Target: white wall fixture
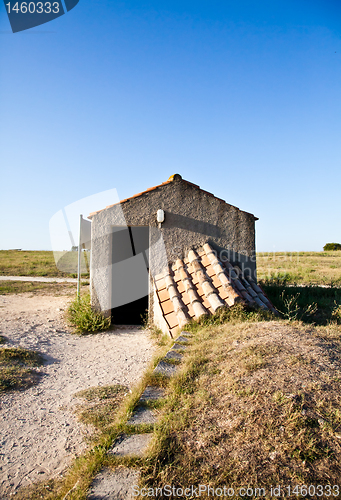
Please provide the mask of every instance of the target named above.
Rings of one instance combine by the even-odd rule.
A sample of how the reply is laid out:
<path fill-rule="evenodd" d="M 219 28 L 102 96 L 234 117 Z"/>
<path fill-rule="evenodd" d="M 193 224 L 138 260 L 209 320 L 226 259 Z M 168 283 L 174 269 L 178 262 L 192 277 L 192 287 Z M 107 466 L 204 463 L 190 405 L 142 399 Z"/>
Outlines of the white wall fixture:
<path fill-rule="evenodd" d="M 157 212 L 157 221 L 159 224 L 159 228 L 161 228 L 161 224 L 164 222 L 165 218 L 165 214 L 163 210 L 161 209 L 160 208 Z"/>

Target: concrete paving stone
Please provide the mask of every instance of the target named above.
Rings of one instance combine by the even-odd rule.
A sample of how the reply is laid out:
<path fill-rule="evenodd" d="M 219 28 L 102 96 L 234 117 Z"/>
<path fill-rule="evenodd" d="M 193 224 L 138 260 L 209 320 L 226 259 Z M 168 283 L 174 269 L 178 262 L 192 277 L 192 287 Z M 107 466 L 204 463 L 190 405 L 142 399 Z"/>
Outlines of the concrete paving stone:
<path fill-rule="evenodd" d="M 176 343 L 172 346 L 171 350 L 183 350 L 187 349 L 188 346 L 184 345 L 176 344 Z"/>
<path fill-rule="evenodd" d="M 189 339 L 182 335 L 180 335 L 176 340 L 175 338 L 175 342 L 187 342 L 185 343 L 189 342 Z"/>
<path fill-rule="evenodd" d="M 168 363 L 162 359 L 158 364 L 154 370 L 154 373 L 164 375 L 169 377 L 175 374 L 178 368 L 178 366 L 170 363 Z"/>
<path fill-rule="evenodd" d="M 183 336 L 189 337 L 193 337 L 193 334 L 190 333 L 185 331 L 182 331 L 181 334 Z"/>
<path fill-rule="evenodd" d="M 165 390 L 161 388 L 152 386 L 147 386 L 144 391 L 140 398 L 139 402 L 144 402 L 155 401 L 161 399 L 165 396 Z"/>
<path fill-rule="evenodd" d="M 112 447 L 108 450 L 108 454 L 119 456 L 127 456 L 132 455 L 142 457 L 144 454 L 152 438 L 153 433 L 149 433 L 147 434 L 137 434 L 129 435 L 123 434 L 117 438 Z"/>
<path fill-rule="evenodd" d="M 148 424 L 152 424 L 156 423 L 157 420 L 154 413 L 151 409 L 143 407 L 137 407 L 134 412 L 130 419 L 128 420 L 127 425 L 135 425 Z"/>
<path fill-rule="evenodd" d="M 133 493 L 133 486 L 137 486 L 140 474 L 140 473 L 137 469 L 119 468 L 112 470 L 105 468 L 100 471 L 95 478 L 89 489 L 87 496 L 87 500 L 131 500 L 134 498 Z"/>
<path fill-rule="evenodd" d="M 165 359 L 173 360 L 177 361 L 181 361 L 183 354 L 171 349 L 172 350 L 168 351 L 164 358 Z"/>

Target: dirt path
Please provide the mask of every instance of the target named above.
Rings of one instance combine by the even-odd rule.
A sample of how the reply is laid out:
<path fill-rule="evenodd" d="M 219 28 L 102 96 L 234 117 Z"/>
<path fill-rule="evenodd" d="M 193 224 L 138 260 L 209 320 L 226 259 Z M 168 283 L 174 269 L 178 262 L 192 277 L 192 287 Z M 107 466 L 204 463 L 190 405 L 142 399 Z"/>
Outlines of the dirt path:
<path fill-rule="evenodd" d="M 35 282 L 47 282 L 66 283 L 64 282 L 73 283 L 77 283 L 77 279 L 75 278 L 66 278 L 48 277 L 44 277 L 24 276 L 0 276 L 0 281 L 14 281 Z M 82 281 L 87 281 L 83 279 L 82 277 Z"/>
<path fill-rule="evenodd" d="M 23 294 L 19 295 L 0 296 L 0 333 L 7 338 L 7 346 L 19 346 L 41 351 L 47 363 L 37 370 L 43 374 L 39 384 L 25 391 L 5 393 L 0 396 L 0 490 L 1 498 L 6 498 L 21 486 L 61 474 L 75 456 L 85 449 L 84 436 L 89 430 L 77 422 L 72 412 L 72 407 L 81 401 L 73 397 L 75 392 L 93 386 L 119 383 L 131 387 L 139 379 L 151 358 L 153 351 L 153 346 L 146 332 L 130 327 L 101 334 L 80 337 L 70 334 L 62 318 L 69 298 L 64 297 Z"/>

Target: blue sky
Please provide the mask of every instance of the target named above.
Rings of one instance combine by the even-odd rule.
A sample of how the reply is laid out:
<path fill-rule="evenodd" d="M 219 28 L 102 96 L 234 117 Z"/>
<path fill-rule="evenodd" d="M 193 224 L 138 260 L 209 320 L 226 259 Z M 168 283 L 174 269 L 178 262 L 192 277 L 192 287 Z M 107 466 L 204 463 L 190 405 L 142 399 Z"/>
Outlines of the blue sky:
<path fill-rule="evenodd" d="M 11 33 L 4 5 L 0 4 L 0 95 L 1 225 L 0 248 L 50 249 L 49 221 L 56 212 L 75 201 L 109 189 L 116 189 L 121 199 L 164 181 L 175 172 L 228 202 L 256 215 L 257 251 L 321 250 L 326 241 L 341 241 L 340 206 L 341 164 L 341 2 L 334 0 L 232 0 L 187 0 L 113 1 L 81 0 L 73 10 L 50 23 L 16 34 Z"/>

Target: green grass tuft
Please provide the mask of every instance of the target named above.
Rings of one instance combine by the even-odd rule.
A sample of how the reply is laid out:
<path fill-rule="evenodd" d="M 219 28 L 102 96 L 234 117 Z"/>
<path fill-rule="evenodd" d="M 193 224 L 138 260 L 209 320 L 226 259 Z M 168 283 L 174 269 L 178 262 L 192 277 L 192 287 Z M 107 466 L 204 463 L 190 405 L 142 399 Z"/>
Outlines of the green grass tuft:
<path fill-rule="evenodd" d="M 37 352 L 21 348 L 2 348 L 0 351 L 0 366 L 4 366 L 4 365 L 9 363 L 15 365 L 39 366 L 39 365 L 43 364 L 43 360 L 41 355 Z"/>
<path fill-rule="evenodd" d="M 105 318 L 102 314 L 92 310 L 90 300 L 90 295 L 89 293 L 72 301 L 67 312 L 67 318 L 71 324 L 71 325 L 75 327 L 77 332 L 81 334 L 92 333 L 107 330 L 111 324 L 111 318 Z"/>
<path fill-rule="evenodd" d="M 77 411 L 79 420 L 85 424 L 90 424 L 94 426 L 99 430 L 103 432 L 113 424 L 113 416 L 129 390 L 126 386 L 116 385 L 112 386 L 93 387 L 79 392 L 75 394 L 76 397 L 85 399 L 86 403 L 79 406 Z"/>
<path fill-rule="evenodd" d="M 106 400 L 111 398 L 115 398 L 123 392 L 127 393 L 130 390 L 126 387 L 118 384 L 111 386 L 99 386 L 91 387 L 87 389 L 80 391 L 74 395 L 77 397 L 84 399 L 89 402 L 93 402 L 97 400 Z"/>
<path fill-rule="evenodd" d="M 39 353 L 20 348 L 0 348 L 0 392 L 15 389 L 25 389 L 37 383 L 40 375 L 28 367 L 36 367 L 43 364 L 43 358 Z"/>

